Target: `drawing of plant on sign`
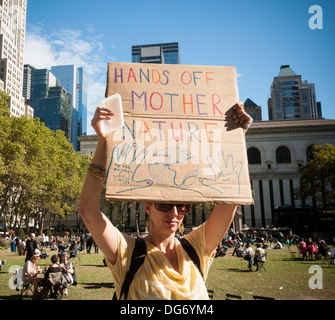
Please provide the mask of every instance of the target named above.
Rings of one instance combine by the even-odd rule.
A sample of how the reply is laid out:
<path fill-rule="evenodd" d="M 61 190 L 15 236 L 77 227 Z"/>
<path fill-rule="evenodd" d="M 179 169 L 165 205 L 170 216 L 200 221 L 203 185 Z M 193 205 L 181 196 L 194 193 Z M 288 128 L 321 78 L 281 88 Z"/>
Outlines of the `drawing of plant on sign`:
<path fill-rule="evenodd" d="M 240 176 L 243 166 L 243 161 L 234 161 L 234 157 L 231 153 L 226 155 L 221 151 L 217 153 L 215 159 L 212 155 L 208 155 L 207 160 L 213 177 L 209 178 L 203 177 L 199 178 L 199 182 L 203 185 L 216 191 L 221 194 L 224 194 L 225 191 L 235 191 L 240 195 Z M 236 187 L 236 191 L 232 189 Z"/>
<path fill-rule="evenodd" d="M 180 148 L 165 148 L 157 151 L 153 156 L 148 166 L 151 177 L 155 183 L 161 187 L 170 188 L 178 187 L 179 188 L 186 189 L 190 187 L 196 180 L 198 176 L 198 165 L 192 162 L 193 157 L 190 152 L 184 149 Z"/>

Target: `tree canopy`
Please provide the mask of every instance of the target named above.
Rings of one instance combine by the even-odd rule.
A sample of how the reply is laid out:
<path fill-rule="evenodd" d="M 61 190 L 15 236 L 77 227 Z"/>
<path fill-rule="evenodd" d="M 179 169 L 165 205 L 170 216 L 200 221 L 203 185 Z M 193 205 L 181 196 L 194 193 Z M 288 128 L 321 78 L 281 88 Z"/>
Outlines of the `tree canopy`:
<path fill-rule="evenodd" d="M 314 197 L 320 203 L 323 210 L 325 211 L 330 210 L 334 210 L 335 192 L 335 147 L 330 144 L 325 144 L 324 146 L 320 145 L 315 145 L 314 147 L 312 159 L 309 160 L 308 163 L 300 168 L 300 185 L 297 191 L 300 198 L 304 201 L 309 197 Z"/>
<path fill-rule="evenodd" d="M 6 93 L 0 91 L 0 212 L 5 228 L 19 226 L 23 223 L 28 227 L 32 218 L 37 223 L 42 231 L 44 219 L 47 213 L 63 216 L 69 214 L 78 207 L 78 201 L 88 164 L 91 160 L 91 156 L 84 156 L 74 150 L 72 144 L 68 142 L 63 131 L 53 131 L 48 128 L 38 118 L 32 119 L 25 117 L 10 117 L 7 101 L 9 97 Z"/>

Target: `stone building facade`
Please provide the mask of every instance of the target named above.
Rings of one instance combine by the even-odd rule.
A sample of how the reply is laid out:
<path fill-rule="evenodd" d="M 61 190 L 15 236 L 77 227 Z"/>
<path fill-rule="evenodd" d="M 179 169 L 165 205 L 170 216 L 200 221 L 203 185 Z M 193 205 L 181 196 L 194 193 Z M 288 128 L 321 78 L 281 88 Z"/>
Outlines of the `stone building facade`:
<path fill-rule="evenodd" d="M 324 145 L 329 144 L 335 145 L 335 120 L 315 119 L 294 120 L 290 120 L 254 122 L 246 135 L 246 140 L 248 152 L 249 167 L 250 177 L 254 194 L 254 200 L 255 204 L 252 206 L 246 206 L 242 207 L 244 223 L 252 227 L 261 227 L 272 226 L 273 220 L 273 212 L 276 207 L 286 205 L 294 207 L 301 205 L 301 200 L 294 198 L 294 189 L 298 187 L 299 183 L 299 167 L 307 163 L 308 156 L 310 153 L 314 144 Z M 312 205 L 312 199 L 307 199 L 307 205 Z"/>

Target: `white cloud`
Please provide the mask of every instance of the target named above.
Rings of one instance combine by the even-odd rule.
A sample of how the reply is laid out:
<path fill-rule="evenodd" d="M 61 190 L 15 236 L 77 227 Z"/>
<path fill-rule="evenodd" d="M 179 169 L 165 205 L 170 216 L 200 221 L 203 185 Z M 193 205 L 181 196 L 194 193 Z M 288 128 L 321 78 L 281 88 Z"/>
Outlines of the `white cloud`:
<path fill-rule="evenodd" d="M 245 76 L 244 75 L 240 73 L 237 73 L 237 83 L 239 83 L 241 78 Z"/>
<path fill-rule="evenodd" d="M 81 30 L 59 30 L 53 33 L 47 33 L 43 31 L 43 27 L 35 26 L 27 28 L 25 46 L 25 56 L 24 63 L 29 64 L 39 69 L 46 68 L 50 70 L 51 66 L 64 65 L 73 65 L 84 68 L 87 76 L 88 86 L 88 133 L 92 135 L 93 131 L 90 125 L 90 120 L 98 103 L 104 96 L 106 84 L 106 79 L 107 61 L 105 56 L 103 43 L 99 41 L 100 36 L 94 34 L 94 26 L 89 24 L 89 34 L 84 36 Z"/>

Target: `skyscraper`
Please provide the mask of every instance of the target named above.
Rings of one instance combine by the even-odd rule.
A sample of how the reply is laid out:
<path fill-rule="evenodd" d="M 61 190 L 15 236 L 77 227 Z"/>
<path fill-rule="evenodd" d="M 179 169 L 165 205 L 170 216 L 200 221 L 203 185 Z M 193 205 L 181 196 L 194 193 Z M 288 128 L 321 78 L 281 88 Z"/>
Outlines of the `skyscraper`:
<path fill-rule="evenodd" d="M 31 104 L 30 103 L 31 82 L 31 71 L 36 69 L 36 68 L 28 64 L 25 64 L 24 66 L 23 85 L 23 96 L 25 99 L 26 106 L 27 105 Z"/>
<path fill-rule="evenodd" d="M 301 80 L 301 75 L 297 75 L 290 67 L 289 65 L 282 65 L 278 76 L 274 78 L 271 87 L 271 96 L 268 100 L 268 106 L 269 120 L 289 119 L 296 118 L 322 118 L 321 107 L 321 103 L 316 101 L 315 91 L 315 87 L 313 83 L 309 83 Z"/>
<path fill-rule="evenodd" d="M 250 99 L 248 98 L 244 103 L 244 107 L 246 112 L 253 118 L 253 121 L 262 121 L 262 113 L 261 106 L 259 106 Z"/>
<path fill-rule="evenodd" d="M 72 131 L 71 141 L 76 151 L 79 151 L 79 143 L 77 137 L 83 135 L 87 134 L 87 80 L 85 72 L 83 68 L 78 68 L 73 65 L 65 65 L 63 66 L 55 66 L 51 67 L 51 71 L 60 83 L 62 87 L 70 93 L 72 97 L 72 115 L 71 117 L 72 121 L 71 128 L 72 126 L 71 133 Z"/>
<path fill-rule="evenodd" d="M 173 43 L 152 44 L 144 45 L 140 45 L 132 46 L 132 63 L 147 63 L 170 64 L 180 64 L 179 46 L 177 41 Z"/>
<path fill-rule="evenodd" d="M 67 138 L 71 142 L 71 105 L 72 103 L 71 94 L 64 89 L 54 75 L 46 69 L 36 69 L 31 71 L 31 84 L 30 103 L 34 110 L 34 115 L 39 118 L 44 122 L 46 126 L 52 130 L 60 130 L 64 131 Z"/>
<path fill-rule="evenodd" d="M 10 94 L 9 106 L 11 115 L 16 116 L 31 115 L 32 109 L 25 105 L 25 100 L 23 96 L 24 43 L 25 41 L 26 15 L 27 0 L 1 0 L 0 3 L 0 78 L 3 83 L 3 89 Z"/>
<path fill-rule="evenodd" d="M 86 74 L 83 68 L 78 68 L 79 74 L 79 82 L 77 86 L 78 92 L 77 96 L 78 98 L 78 136 L 87 135 L 87 79 Z"/>

